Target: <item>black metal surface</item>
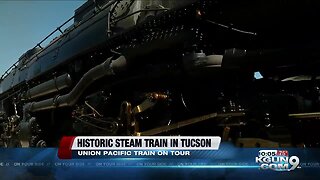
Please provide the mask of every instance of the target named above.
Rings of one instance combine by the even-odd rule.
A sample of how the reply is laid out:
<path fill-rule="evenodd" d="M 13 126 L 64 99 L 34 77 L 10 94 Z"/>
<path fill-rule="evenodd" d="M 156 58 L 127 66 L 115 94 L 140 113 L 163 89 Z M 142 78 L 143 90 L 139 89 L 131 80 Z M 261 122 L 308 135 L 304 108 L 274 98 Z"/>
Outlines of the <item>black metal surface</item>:
<path fill-rule="evenodd" d="M 109 131 L 113 134 L 129 134 L 139 129 L 135 126 L 140 123 L 142 131 L 160 128 L 160 133 L 195 135 L 220 135 L 224 127 L 232 127 L 229 133 L 231 139 L 247 137 L 282 141 L 281 136 L 286 140 L 290 139 L 293 146 L 304 142 L 306 146 L 317 147 L 320 138 L 316 131 L 308 131 L 319 127 L 317 122 L 320 103 L 319 45 L 320 40 L 316 20 L 320 18 L 320 14 L 316 9 L 320 7 L 317 1 L 270 1 L 266 0 L 250 1 L 227 0 L 227 1 L 193 0 L 185 3 L 173 1 L 165 1 L 162 8 L 154 4 L 132 12 L 131 1 L 123 6 L 116 1 L 104 2 L 111 6 L 97 7 L 92 0 L 76 11 L 75 23 L 61 36 L 37 53 L 31 51 L 22 56 L 20 63 L 15 64 L 4 76 L 0 83 L 0 92 L 1 110 L 7 118 L 23 120 L 21 125 L 25 130 L 29 118 L 34 116 L 46 134 L 41 138 L 37 135 L 31 138 L 34 144 L 43 145 L 47 142 L 54 147 L 54 141 L 63 135 L 84 134 L 100 134 Z M 222 117 L 218 123 L 209 121 L 196 123 L 199 125 L 171 129 L 170 122 L 174 127 L 184 120 L 202 116 L 211 112 L 224 113 L 242 113 L 241 117 Z M 156 103 L 142 111 L 130 111 L 146 100 L 144 98 L 147 93 L 162 93 L 168 95 L 168 101 Z M 120 109 L 121 104 L 129 104 L 124 119 Z M 141 18 L 136 25 L 131 15 L 136 15 L 141 12 Z M 100 100 L 92 106 L 85 101 L 92 98 Z M 74 86 L 68 86 L 71 75 Z M 3 117 L 4 128 L 8 124 Z M 62 31 L 60 26 L 55 31 Z M 254 77 L 255 72 L 261 77 Z M 118 128 L 111 127 L 116 123 Z M 149 9 L 152 13 L 144 13 Z"/>
<path fill-rule="evenodd" d="M 106 60 L 105 62 L 95 67 L 90 70 L 85 74 L 83 76 L 74 88 L 68 94 L 40 101 L 41 102 L 32 102 L 25 105 L 24 106 L 24 111 L 29 112 L 33 112 L 45 110 L 52 109 L 60 107 L 70 106 L 74 105 L 85 90 L 93 83 L 99 79 L 104 77 L 105 76 L 110 76 L 124 69 L 126 65 L 126 61 L 125 57 L 122 56 L 117 59 L 112 61 L 111 60 L 111 59 Z"/>
<path fill-rule="evenodd" d="M 27 91 L 22 96 L 23 99 L 27 99 L 28 100 L 43 96 L 56 92 L 61 91 L 61 90 L 71 86 L 72 81 L 70 76 L 69 74 L 65 74 L 48 81 L 34 87 Z"/>

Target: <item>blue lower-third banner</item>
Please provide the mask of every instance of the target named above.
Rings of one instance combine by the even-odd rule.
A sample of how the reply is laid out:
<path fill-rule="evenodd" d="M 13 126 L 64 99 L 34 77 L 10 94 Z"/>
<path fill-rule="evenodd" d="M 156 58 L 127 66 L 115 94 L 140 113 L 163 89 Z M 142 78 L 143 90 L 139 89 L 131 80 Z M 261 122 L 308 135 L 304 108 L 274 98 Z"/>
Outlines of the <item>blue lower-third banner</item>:
<path fill-rule="evenodd" d="M 203 146 L 207 146 L 210 148 L 198 149 L 187 148 L 173 149 L 165 148 L 163 144 L 158 148 L 148 148 L 142 144 L 140 148 L 132 149 L 113 149 L 85 148 L 84 150 L 80 148 L 74 148 L 71 152 L 71 158 L 63 159 L 58 156 L 60 149 L 54 148 L 16 148 L 0 149 L 0 171 L 1 179 L 32 179 L 36 178 L 55 179 L 60 179 L 111 178 L 137 178 L 141 179 L 158 178 L 180 178 L 184 179 L 205 178 L 209 179 L 216 178 L 259 178 L 307 178 L 320 176 L 320 149 L 312 148 L 239 148 L 230 143 L 219 143 L 217 147 L 214 141 L 218 139 L 211 138 L 212 141 L 204 141 Z M 198 146 L 199 141 L 195 141 L 194 146 Z M 184 146 L 180 144 L 176 147 Z M 71 145 L 69 149 L 73 149 Z"/>

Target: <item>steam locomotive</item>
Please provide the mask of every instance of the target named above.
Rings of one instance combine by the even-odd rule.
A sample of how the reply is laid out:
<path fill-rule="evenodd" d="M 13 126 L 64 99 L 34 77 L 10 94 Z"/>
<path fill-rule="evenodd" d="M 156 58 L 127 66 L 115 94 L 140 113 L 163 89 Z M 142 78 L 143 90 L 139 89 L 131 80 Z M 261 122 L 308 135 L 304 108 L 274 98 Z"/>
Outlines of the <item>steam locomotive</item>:
<path fill-rule="evenodd" d="M 221 136 L 223 141 L 231 141 L 242 147 L 320 147 L 319 121 L 320 113 L 320 57 L 318 20 L 320 15 L 318 1 L 260 0 L 255 1 L 217 0 L 144 0 L 89 0 L 75 11 L 75 15 L 35 46 L 20 57 L 18 61 L 0 78 L 0 147 L 51 147 L 58 146 L 60 137 L 72 135 L 126 135 L 141 136 L 164 135 L 212 135 Z M 44 42 L 57 32 L 61 34 L 53 39 L 48 45 L 44 46 Z M 63 30 L 64 26 L 71 21 L 72 25 Z"/>

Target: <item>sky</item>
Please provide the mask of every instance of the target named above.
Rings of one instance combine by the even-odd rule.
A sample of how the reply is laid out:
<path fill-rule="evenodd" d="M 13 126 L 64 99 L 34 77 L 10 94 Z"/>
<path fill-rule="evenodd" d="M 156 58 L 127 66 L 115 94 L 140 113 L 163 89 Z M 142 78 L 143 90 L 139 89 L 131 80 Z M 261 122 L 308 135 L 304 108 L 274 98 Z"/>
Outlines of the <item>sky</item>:
<path fill-rule="evenodd" d="M 87 0 L 0 0 L 0 76 L 13 64 L 17 61 L 22 54 L 33 47 L 64 22 L 74 15 L 74 10 L 83 4 Z"/>

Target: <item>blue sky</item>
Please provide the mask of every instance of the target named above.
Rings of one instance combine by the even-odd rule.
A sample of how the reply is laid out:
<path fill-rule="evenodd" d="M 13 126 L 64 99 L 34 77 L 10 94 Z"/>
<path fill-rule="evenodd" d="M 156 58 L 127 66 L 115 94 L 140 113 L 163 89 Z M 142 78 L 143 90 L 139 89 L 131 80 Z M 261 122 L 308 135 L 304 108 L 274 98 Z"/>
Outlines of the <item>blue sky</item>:
<path fill-rule="evenodd" d="M 26 1 L 18 0 L 0 0 L 0 72 L 0 76 L 14 63 L 15 63 L 22 54 L 33 47 L 51 32 L 73 15 L 75 9 L 85 2 L 85 0 L 24 0 Z"/>

